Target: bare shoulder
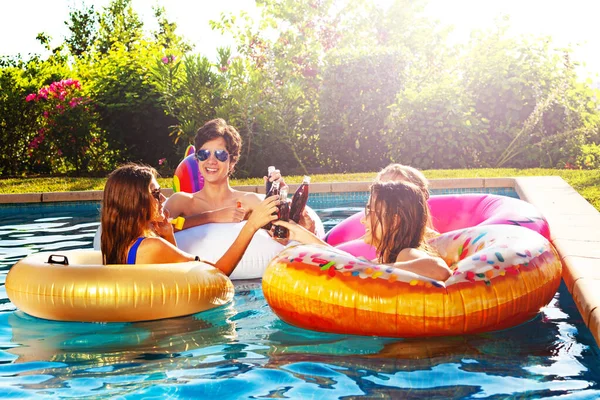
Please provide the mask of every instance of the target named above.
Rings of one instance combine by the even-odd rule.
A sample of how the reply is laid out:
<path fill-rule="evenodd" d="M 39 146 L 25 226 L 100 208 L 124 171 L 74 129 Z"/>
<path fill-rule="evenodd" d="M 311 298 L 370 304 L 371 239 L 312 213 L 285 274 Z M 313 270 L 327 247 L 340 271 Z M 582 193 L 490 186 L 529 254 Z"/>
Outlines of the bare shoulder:
<path fill-rule="evenodd" d="M 176 192 L 171 195 L 166 201 L 165 205 L 170 204 L 178 204 L 183 203 L 190 202 L 194 199 L 194 194 L 185 192 Z"/>
<path fill-rule="evenodd" d="M 137 257 L 137 263 L 144 264 L 167 263 L 189 261 L 190 257 L 173 245 L 164 239 L 159 237 L 148 237 L 142 241 L 138 250 Z"/>
<path fill-rule="evenodd" d="M 182 215 L 185 210 L 189 209 L 194 200 L 193 194 L 184 192 L 176 192 L 169 197 L 164 204 L 165 209 L 167 209 L 172 217 L 176 217 Z"/>
<path fill-rule="evenodd" d="M 251 209 L 258 204 L 264 199 L 264 195 L 259 194 L 250 192 L 236 191 L 236 201 L 241 201 L 245 208 Z"/>
<path fill-rule="evenodd" d="M 171 251 L 173 246 L 165 240 L 159 237 L 146 237 L 141 243 L 138 249 L 138 255 L 137 257 L 139 261 L 144 261 L 144 263 L 157 263 L 156 259 L 159 254 L 163 254 Z"/>
<path fill-rule="evenodd" d="M 424 251 L 413 248 L 406 248 L 402 250 L 401 250 L 397 257 L 396 261 L 400 262 L 403 261 L 409 261 L 421 258 L 428 257 L 432 257 L 425 252 Z"/>

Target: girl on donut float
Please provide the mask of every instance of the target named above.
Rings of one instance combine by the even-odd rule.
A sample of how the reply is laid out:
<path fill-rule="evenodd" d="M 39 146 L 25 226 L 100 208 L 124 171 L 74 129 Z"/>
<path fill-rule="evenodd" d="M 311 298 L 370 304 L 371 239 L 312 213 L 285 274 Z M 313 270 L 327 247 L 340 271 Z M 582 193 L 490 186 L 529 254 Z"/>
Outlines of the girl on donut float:
<path fill-rule="evenodd" d="M 172 224 L 168 222 L 168 213 L 164 208 L 165 196 L 161 193 L 159 184 L 156 179 L 157 173 L 155 169 L 150 167 L 131 163 L 118 168 L 110 174 L 105 186 L 101 211 L 101 247 L 103 264 L 148 264 L 182 262 L 200 260 L 200 255 L 192 255 L 177 249 Z M 231 246 L 214 265 L 227 275 L 231 274 L 240 260 L 256 231 L 278 217 L 271 214 L 277 211 L 278 196 L 272 196 L 254 206 L 254 211 Z"/>
<path fill-rule="evenodd" d="M 236 190 L 230 186 L 229 179 L 239 158 L 242 144 L 242 138 L 234 127 L 227 124 L 225 120 L 219 118 L 206 122 L 197 132 L 195 138 L 196 158 L 198 162 L 200 172 L 204 179 L 204 187 L 199 191 L 195 193 L 176 192 L 165 202 L 165 207 L 173 218 L 181 216 L 185 218 L 183 229 L 214 222 L 240 222 L 247 218 L 262 201 L 262 197 L 255 193 Z M 282 186 L 286 185 L 277 169 L 268 179 L 272 181 L 280 180 Z M 308 226 L 315 224 L 305 212 L 303 225 Z"/>
<path fill-rule="evenodd" d="M 441 258 L 426 244 L 425 237 L 429 214 L 426 197 L 422 189 L 409 182 L 375 182 L 371 187 L 371 194 L 365 209 L 365 217 L 360 221 L 365 227 L 366 232 L 363 240 L 377 249 L 377 258 L 376 262 L 389 265 L 440 281 L 444 281 L 451 276 L 451 270 Z M 303 228 L 295 224 L 282 221 L 274 221 L 273 225 L 282 225 L 290 230 L 290 239 L 304 243 L 327 244 Z"/>

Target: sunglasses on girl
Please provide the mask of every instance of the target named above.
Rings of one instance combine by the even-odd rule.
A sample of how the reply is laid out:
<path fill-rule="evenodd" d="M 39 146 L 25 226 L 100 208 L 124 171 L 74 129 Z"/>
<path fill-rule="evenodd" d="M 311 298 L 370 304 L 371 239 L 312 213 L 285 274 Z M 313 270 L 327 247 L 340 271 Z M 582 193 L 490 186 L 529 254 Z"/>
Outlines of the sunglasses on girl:
<path fill-rule="evenodd" d="M 214 150 L 213 154 L 218 161 L 223 162 L 227 161 L 227 160 L 229 156 L 228 152 L 225 150 Z M 201 149 L 196 152 L 196 158 L 200 161 L 205 161 L 210 157 L 211 153 L 211 151 L 207 149 Z"/>
<path fill-rule="evenodd" d="M 158 189 L 151 190 L 151 194 L 159 203 L 161 200 L 161 191 L 159 187 Z"/>

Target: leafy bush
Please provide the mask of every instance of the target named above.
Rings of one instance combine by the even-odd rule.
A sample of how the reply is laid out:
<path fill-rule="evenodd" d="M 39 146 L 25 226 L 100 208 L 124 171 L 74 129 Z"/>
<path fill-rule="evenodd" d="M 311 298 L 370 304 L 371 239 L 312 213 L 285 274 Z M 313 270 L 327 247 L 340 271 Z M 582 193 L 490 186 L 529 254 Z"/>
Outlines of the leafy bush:
<path fill-rule="evenodd" d="M 177 119 L 177 123 L 172 126 L 170 134 L 176 144 L 180 144 L 180 148 L 193 143 L 196 131 L 208 120 L 215 118 L 217 108 L 221 105 L 224 86 L 223 77 L 217 73 L 216 68 L 206 57 L 198 55 L 189 55 L 181 59 L 174 55 L 167 55 L 157 60 L 152 70 L 153 78 L 155 84 L 162 97 L 162 101 L 168 114 Z"/>
<path fill-rule="evenodd" d="M 385 135 L 385 141 L 390 149 L 391 159 L 395 162 L 412 165 L 418 168 L 427 169 L 475 167 L 481 165 L 480 157 L 486 146 L 485 137 L 488 125 L 487 121 L 475 112 L 472 101 L 456 83 L 448 79 L 417 90 L 408 89 L 399 93 L 397 101 L 392 107 L 390 122 L 391 127 L 389 133 Z"/>
<path fill-rule="evenodd" d="M 333 55 L 329 58 L 323 74 L 322 88 L 319 99 L 320 107 L 320 130 L 319 143 L 321 162 L 336 171 L 371 171 L 379 169 L 390 160 L 385 140 L 387 133 L 386 121 L 390 113 L 389 107 L 394 101 L 396 95 L 403 85 L 403 73 L 406 61 L 402 52 L 385 48 L 375 51 L 364 51 L 358 54 L 352 51 Z"/>

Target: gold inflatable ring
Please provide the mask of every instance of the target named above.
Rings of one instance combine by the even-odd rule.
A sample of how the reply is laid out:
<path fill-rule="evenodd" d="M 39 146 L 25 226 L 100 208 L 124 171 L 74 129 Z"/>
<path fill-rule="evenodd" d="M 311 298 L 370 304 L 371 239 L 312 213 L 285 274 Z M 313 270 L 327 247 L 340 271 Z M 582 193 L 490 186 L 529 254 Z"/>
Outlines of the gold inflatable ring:
<path fill-rule="evenodd" d="M 142 265 L 102 265 L 100 251 L 84 250 L 73 250 L 56 253 L 39 253 L 28 256 L 13 266 L 7 276 L 5 286 L 8 297 L 15 306 L 26 313 L 36 317 L 53 320 L 91 322 L 120 322 L 153 320 L 187 315 L 211 309 L 231 301 L 235 292 L 230 279 L 217 269 L 202 262 Z"/>

